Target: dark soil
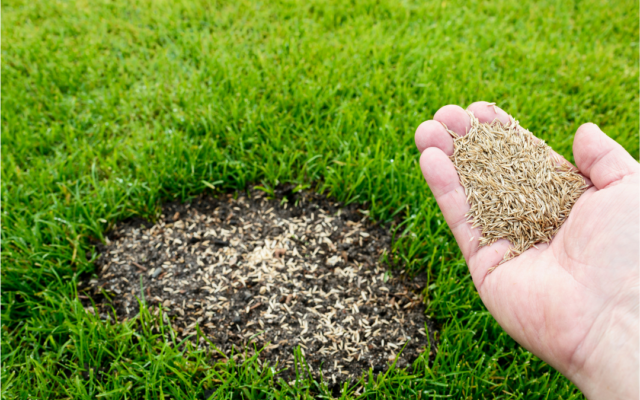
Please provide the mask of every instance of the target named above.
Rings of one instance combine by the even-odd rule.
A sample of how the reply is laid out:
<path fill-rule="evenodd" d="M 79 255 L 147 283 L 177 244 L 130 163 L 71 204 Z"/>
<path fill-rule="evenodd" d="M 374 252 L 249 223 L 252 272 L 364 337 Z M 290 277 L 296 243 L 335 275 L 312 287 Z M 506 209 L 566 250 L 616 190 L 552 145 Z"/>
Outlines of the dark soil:
<path fill-rule="evenodd" d="M 260 362 L 283 369 L 284 378 L 291 377 L 294 348 L 299 346 L 313 374 L 321 370 L 326 381 L 336 383 L 357 379 L 370 368 L 376 373 L 385 371 L 397 357 L 397 367 L 406 367 L 428 348 L 427 326 L 433 343 L 433 323 L 423 315 L 425 308 L 420 294 L 426 283 L 421 275 L 410 281 L 401 274 L 387 272 L 380 261 L 389 250 L 391 238 L 388 229 L 369 222 L 366 211 L 358 210 L 356 204 L 341 208 L 323 196 L 309 192 L 292 193 L 290 189 L 271 201 L 259 191 L 223 195 L 219 198 L 201 197 L 188 204 L 172 203 L 165 205 L 161 219 L 155 224 L 139 220 L 122 223 L 110 235 L 107 244 L 98 246 L 97 276 L 88 283 L 87 293 L 99 301 L 97 313 L 108 320 L 110 307 L 114 307 L 121 320 L 136 317 L 142 286 L 145 300 L 156 313 L 160 304 L 180 337 L 196 334 L 196 324 L 224 354 L 229 355 L 233 347 L 240 349 L 264 348 L 259 357 Z M 99 294 L 103 291 L 110 295 L 112 303 Z M 202 337 L 199 345 L 207 346 Z"/>

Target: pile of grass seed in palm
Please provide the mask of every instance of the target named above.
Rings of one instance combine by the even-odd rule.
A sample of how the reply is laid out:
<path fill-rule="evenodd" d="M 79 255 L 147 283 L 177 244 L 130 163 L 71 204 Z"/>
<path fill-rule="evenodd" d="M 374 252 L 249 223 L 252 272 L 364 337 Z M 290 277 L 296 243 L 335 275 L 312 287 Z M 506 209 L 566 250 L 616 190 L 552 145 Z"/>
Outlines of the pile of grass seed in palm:
<path fill-rule="evenodd" d="M 501 239 L 509 240 L 511 245 L 500 264 L 512 259 L 538 243 L 548 243 L 557 232 L 568 216 L 573 206 L 588 186 L 583 178 L 571 164 L 557 156 L 545 142 L 537 138 L 529 131 L 523 128 L 514 120 L 505 125 L 497 119 L 490 123 L 481 123 L 470 112 L 471 128 L 465 136 L 460 136 L 448 129 L 454 140 L 454 152 L 451 157 L 471 207 L 467 215 L 468 222 L 481 229 L 480 246 L 487 246 Z"/>
<path fill-rule="evenodd" d="M 374 373 L 385 372 L 394 362 L 396 367 L 406 368 L 423 352 L 435 351 L 433 323 L 426 318 L 422 293 L 427 281 L 422 274 L 410 279 L 401 271 L 392 275 L 381 261 L 390 250 L 391 236 L 388 227 L 374 223 L 356 204 L 341 206 L 316 193 L 306 191 L 294 193 L 289 188 L 276 192 L 276 198 L 270 199 L 257 190 L 212 197 L 202 196 L 189 203 L 170 203 L 165 205 L 160 219 L 155 224 L 141 219 L 123 222 L 109 234 L 107 243 L 98 245 L 97 276 L 83 286 L 81 297 L 89 310 L 108 320 L 114 311 L 119 320 L 137 318 L 140 300 L 146 301 L 155 315 L 162 310 L 175 330 L 167 335 L 177 334 L 175 340 L 190 339 L 202 346 L 218 349 L 212 356 L 224 362 L 230 357 L 241 361 L 257 353 L 259 365 L 273 367 L 287 380 L 294 377 L 297 368 L 294 350 L 298 349 L 306 359 L 304 369 L 334 385 L 358 379 L 371 368 Z M 94 298 L 96 308 L 90 303 L 89 298 Z"/>

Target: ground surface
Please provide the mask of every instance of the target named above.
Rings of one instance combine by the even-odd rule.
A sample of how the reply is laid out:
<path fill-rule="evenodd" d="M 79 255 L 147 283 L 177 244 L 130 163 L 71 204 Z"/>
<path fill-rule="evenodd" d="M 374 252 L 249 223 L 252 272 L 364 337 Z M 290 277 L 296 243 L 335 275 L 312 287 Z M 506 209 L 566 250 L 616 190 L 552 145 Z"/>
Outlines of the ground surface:
<path fill-rule="evenodd" d="M 82 297 L 93 312 L 94 307 L 86 297 L 97 297 L 100 318 L 108 321 L 114 308 L 120 319 L 129 319 L 139 314 L 139 298 L 163 308 L 180 337 L 191 337 L 205 347 L 213 343 L 223 359 L 247 349 L 250 357 L 255 346 L 261 350 L 258 361 L 276 367 L 284 378 L 294 378 L 294 351 L 299 345 L 311 374 L 319 378 L 320 374 L 336 386 L 347 380 L 356 382 L 370 367 L 377 373 L 386 371 L 389 363 L 404 368 L 435 342 L 427 336 L 427 325 L 421 293 L 426 282 L 423 276 L 412 279 L 393 276 L 380 261 L 390 250 L 389 230 L 373 224 L 355 206 L 340 208 L 323 197 L 309 192 L 289 193 L 289 197 L 266 199 L 261 191 L 255 190 L 248 196 L 242 193 L 213 198 L 205 197 L 186 204 L 167 204 L 160 219 L 155 225 L 136 220 L 122 224 L 114 230 L 107 245 L 101 246 L 97 264 L 99 279 L 92 279 Z M 197 327 L 205 337 L 198 337 Z"/>
<path fill-rule="evenodd" d="M 162 203 L 258 186 L 269 192 L 280 183 L 312 189 L 345 204 L 365 203 L 373 221 L 393 223 L 389 263 L 410 273 L 426 274 L 426 312 L 438 325 L 438 351 L 429 365 L 421 355 L 410 368 L 366 373 L 361 392 L 364 397 L 476 398 L 581 398 L 581 394 L 562 376 L 508 338 L 483 307 L 469 278 L 468 271 L 420 173 L 413 138 L 415 128 L 444 104 L 467 105 L 476 100 L 494 101 L 570 161 L 573 134 L 580 124 L 592 120 L 638 158 L 638 1 L 552 1 L 405 1 L 208 2 L 190 1 L 7 1 L 2 2 L 2 398 L 200 399 L 213 390 L 218 398 L 328 397 L 337 394 L 319 380 L 300 379 L 289 386 L 251 357 L 243 363 L 216 363 L 213 356 L 180 339 L 162 340 L 170 326 L 143 307 L 140 318 L 121 324 L 106 323 L 83 308 L 76 283 L 97 272 L 95 246 L 118 222 L 134 217 L 159 221 Z"/>

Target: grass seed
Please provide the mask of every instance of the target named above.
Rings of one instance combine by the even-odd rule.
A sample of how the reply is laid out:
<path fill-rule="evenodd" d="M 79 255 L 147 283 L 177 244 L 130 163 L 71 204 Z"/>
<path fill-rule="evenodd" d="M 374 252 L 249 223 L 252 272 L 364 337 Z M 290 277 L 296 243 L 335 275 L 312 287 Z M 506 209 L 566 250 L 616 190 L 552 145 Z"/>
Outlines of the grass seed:
<path fill-rule="evenodd" d="M 549 243 L 567 218 L 576 201 L 588 187 L 584 179 L 571 164 L 557 156 L 545 142 L 537 138 L 514 120 L 505 125 L 497 119 L 490 123 L 480 123 L 470 111 L 471 127 L 466 136 L 460 136 L 448 129 L 454 140 L 454 152 L 451 157 L 471 208 L 466 215 L 468 222 L 481 229 L 480 247 L 490 245 L 501 239 L 508 239 L 511 245 L 499 265 L 516 257 L 537 243 Z"/>

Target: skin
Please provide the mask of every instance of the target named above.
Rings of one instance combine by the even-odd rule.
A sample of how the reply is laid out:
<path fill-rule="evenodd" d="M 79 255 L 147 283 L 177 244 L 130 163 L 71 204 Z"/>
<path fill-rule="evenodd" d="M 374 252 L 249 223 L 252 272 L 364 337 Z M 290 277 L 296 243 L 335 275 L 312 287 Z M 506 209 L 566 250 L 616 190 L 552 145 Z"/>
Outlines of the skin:
<path fill-rule="evenodd" d="M 568 218 L 550 244 L 537 245 L 488 274 L 488 270 L 500 262 L 509 246 L 509 241 L 501 240 L 490 246 L 479 248 L 480 229 L 472 229 L 464 216 L 470 207 L 449 155 L 453 154 L 453 142 L 443 125 L 462 136 L 470 129 L 470 117 L 460 106 L 448 105 L 440 109 L 432 120 L 424 122 L 416 130 L 415 141 L 420 153 L 421 169 L 464 256 L 479 294 L 486 307 L 505 331 L 524 347 L 551 365 L 575 383 L 589 399 L 639 399 L 639 350 L 640 192 L 639 187 L 640 165 L 627 151 L 593 124 L 583 124 L 574 137 L 573 150 L 577 168 L 591 186 L 578 200 Z M 491 122 L 496 118 L 505 123 L 512 118 L 506 112 L 485 102 L 477 102 L 468 107 L 481 122 Z"/>

